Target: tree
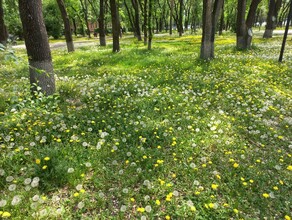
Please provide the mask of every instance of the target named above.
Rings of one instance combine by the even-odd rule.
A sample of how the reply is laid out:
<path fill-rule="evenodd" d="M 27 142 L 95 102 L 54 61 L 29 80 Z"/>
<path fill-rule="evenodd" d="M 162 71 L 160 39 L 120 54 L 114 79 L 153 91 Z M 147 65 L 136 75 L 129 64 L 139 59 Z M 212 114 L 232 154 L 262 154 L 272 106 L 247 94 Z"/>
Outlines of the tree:
<path fill-rule="evenodd" d="M 215 31 L 216 25 L 222 8 L 223 2 L 223 0 L 215 0 L 213 4 L 211 0 L 204 0 L 203 3 L 203 31 L 201 45 L 200 58 L 206 60 L 214 58 L 214 49 Z"/>
<path fill-rule="evenodd" d="M 238 49 L 247 49 L 251 47 L 252 35 L 252 27 L 254 23 L 257 8 L 261 0 L 252 0 L 248 13 L 247 17 L 245 20 L 246 8 L 246 0 L 238 0 L 237 11 L 237 23 L 236 28 L 237 26 L 236 35 L 236 45 Z"/>
<path fill-rule="evenodd" d="M 88 4 L 87 0 L 80 0 L 80 2 L 84 18 L 84 19 L 86 26 L 87 30 L 86 31 L 89 39 L 90 37 L 91 39 L 90 27 L 89 29 L 88 13 Z"/>
<path fill-rule="evenodd" d="M 148 13 L 149 11 L 148 18 L 148 50 L 151 50 L 152 46 L 153 30 L 152 25 L 153 27 L 152 20 L 152 12 L 153 0 L 149 0 L 149 9 Z M 145 6 L 146 8 L 146 5 Z"/>
<path fill-rule="evenodd" d="M 0 0 L 0 43 L 4 45 L 6 45 L 8 36 L 7 30 L 6 26 L 4 22 L 4 15 L 3 4 L 3 0 Z"/>
<path fill-rule="evenodd" d="M 99 23 L 99 34 L 100 42 L 100 46 L 106 46 L 106 39 L 105 22 L 105 2 L 104 0 L 100 0 L 100 12 L 98 21 Z"/>
<path fill-rule="evenodd" d="M 140 26 L 140 15 L 138 2 L 139 1 L 135 0 L 130 1 L 132 2 L 132 5 L 134 9 L 135 14 L 134 19 L 134 24 L 135 28 L 138 41 L 142 41 Z"/>
<path fill-rule="evenodd" d="M 72 36 L 70 23 L 66 8 L 63 0 L 57 0 L 58 5 L 61 13 L 62 18 L 64 23 L 65 35 L 67 47 L 68 52 L 73 52 L 74 50 L 74 46 Z"/>
<path fill-rule="evenodd" d="M 119 52 L 120 50 L 119 35 L 120 37 L 120 27 L 119 14 L 117 5 L 116 0 L 110 0 L 110 6 L 112 22 L 112 26 L 113 44 L 113 52 Z"/>
<path fill-rule="evenodd" d="M 269 3 L 269 9 L 267 18 L 267 22 L 265 30 L 263 37 L 264 38 L 271 38 L 273 34 L 273 30 L 276 28 L 278 13 L 282 3 L 282 0 L 270 0 Z"/>
<path fill-rule="evenodd" d="M 59 10 L 58 7 L 55 2 L 51 1 L 47 2 L 49 3 L 44 4 L 44 20 L 46 28 L 48 35 L 54 37 L 52 38 L 57 39 L 62 36 L 62 21 L 60 18 L 61 15 Z"/>
<path fill-rule="evenodd" d="M 172 35 L 173 21 L 173 12 L 174 4 L 174 0 L 168 0 L 171 1 L 167 3 L 169 3 L 170 10 L 170 14 L 169 27 L 170 25 L 169 30 L 169 34 Z"/>
<path fill-rule="evenodd" d="M 55 91 L 55 81 L 53 72 L 53 68 L 51 54 L 47 34 L 44 22 L 42 10 L 42 0 L 36 0 L 33 1 L 29 0 L 19 0 L 19 9 L 24 35 L 25 43 L 27 51 L 29 66 L 31 89 L 33 95 L 40 87 L 40 91 L 46 95 L 52 95 Z"/>

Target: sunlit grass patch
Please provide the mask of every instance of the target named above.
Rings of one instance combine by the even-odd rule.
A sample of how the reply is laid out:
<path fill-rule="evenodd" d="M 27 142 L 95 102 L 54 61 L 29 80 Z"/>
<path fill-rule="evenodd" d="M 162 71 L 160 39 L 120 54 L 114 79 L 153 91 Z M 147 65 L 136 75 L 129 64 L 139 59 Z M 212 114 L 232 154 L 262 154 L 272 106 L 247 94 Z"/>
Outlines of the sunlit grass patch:
<path fill-rule="evenodd" d="M 48 98 L 41 96 L 37 99 L 31 100 L 25 64 L 5 63 L 0 71 L 4 83 L 0 98 L 0 159 L 0 212 L 10 212 L 12 219 L 32 218 L 145 219 L 221 219 L 239 218 L 256 219 L 290 217 L 291 201 L 289 195 L 291 187 L 291 127 L 292 123 L 291 106 L 291 52 L 287 49 L 283 65 L 277 62 L 279 38 L 272 39 L 271 43 L 255 38 L 256 46 L 253 50 L 235 51 L 235 38 L 228 34 L 223 37 L 218 37 L 215 50 L 216 59 L 206 62 L 199 59 L 200 36 L 161 36 L 154 38 L 153 50 L 148 51 L 143 43 L 127 38 L 122 40 L 122 51 L 113 55 L 110 46 L 103 48 L 97 46 L 80 48 L 69 54 L 62 49 L 52 50 L 57 86 L 57 95 Z"/>

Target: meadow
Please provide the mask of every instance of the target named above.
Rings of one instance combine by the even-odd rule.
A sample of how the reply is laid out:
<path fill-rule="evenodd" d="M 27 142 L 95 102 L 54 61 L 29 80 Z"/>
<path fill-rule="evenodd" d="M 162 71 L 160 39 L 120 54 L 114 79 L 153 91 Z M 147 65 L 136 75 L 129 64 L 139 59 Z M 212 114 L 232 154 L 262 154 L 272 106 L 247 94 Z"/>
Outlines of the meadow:
<path fill-rule="evenodd" d="M 0 68 L 1 85 L 0 90 L 0 218 L 23 219 L 224 219 L 291 219 L 292 203 L 291 191 L 292 183 L 291 151 L 292 147 L 292 40 L 288 40 L 283 64 L 277 63 L 282 37 L 265 40 L 256 35 L 252 50 L 238 52 L 235 48 L 235 36 L 229 35 L 216 37 L 215 48 L 216 59 L 208 62 L 198 59 L 201 36 L 186 35 L 182 37 L 172 36 L 154 37 L 153 50 L 148 51 L 142 43 L 130 38 L 121 39 L 121 53 L 113 54 L 111 45 L 104 47 L 94 46 L 77 48 L 75 52 L 68 54 L 64 48 L 52 50 L 57 86 L 57 95 L 46 97 L 41 94 L 34 100 L 30 95 L 25 50 L 16 50 L 17 61 L 1 59 Z"/>

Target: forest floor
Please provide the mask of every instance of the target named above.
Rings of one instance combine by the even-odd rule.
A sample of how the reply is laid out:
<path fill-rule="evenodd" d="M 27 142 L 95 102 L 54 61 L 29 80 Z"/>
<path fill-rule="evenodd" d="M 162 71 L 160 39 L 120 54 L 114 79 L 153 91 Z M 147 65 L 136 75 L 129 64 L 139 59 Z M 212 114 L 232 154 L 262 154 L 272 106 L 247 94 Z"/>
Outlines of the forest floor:
<path fill-rule="evenodd" d="M 259 34 L 254 36 L 252 50 L 237 51 L 235 47 L 236 40 L 233 34 L 215 37 L 215 59 L 207 62 L 199 59 L 201 35 L 171 36 L 158 36 L 154 38 L 152 51 L 147 50 L 143 43 L 133 38 L 121 38 L 121 52 L 113 54 L 111 45 L 103 47 L 89 45 L 76 48 L 75 53 L 67 53 L 63 47 L 52 50 L 53 61 L 57 90 L 55 95 L 46 97 L 39 93 L 36 99 L 31 97 L 27 66 L 27 56 L 24 49 L 16 49 L 17 60 L 5 60 L 0 57 L 0 218 L 9 217 L 15 219 L 212 219 L 291 219 L 292 157 L 292 40 L 287 41 L 283 64 L 277 62 L 283 37 L 277 36 L 271 39 L 262 39 Z"/>

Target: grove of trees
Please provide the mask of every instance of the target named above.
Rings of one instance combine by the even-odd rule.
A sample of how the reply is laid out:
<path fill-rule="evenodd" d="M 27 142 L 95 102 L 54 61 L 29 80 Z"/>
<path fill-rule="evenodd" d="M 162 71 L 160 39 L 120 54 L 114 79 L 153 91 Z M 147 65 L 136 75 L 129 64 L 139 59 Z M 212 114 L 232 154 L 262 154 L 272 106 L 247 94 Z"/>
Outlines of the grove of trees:
<path fill-rule="evenodd" d="M 24 38 L 29 59 L 31 81 L 34 92 L 36 87 L 41 87 L 42 91 L 48 95 L 53 93 L 55 89 L 52 65 L 48 37 L 58 38 L 64 35 L 66 40 L 68 52 L 74 52 L 74 47 L 72 34 L 92 38 L 92 34 L 99 37 L 100 46 L 106 46 L 106 35 L 112 35 L 113 41 L 113 52 L 120 52 L 119 39 L 124 32 L 132 32 L 139 42 L 144 38 L 144 43 L 150 51 L 152 44 L 153 33 L 168 33 L 172 35 L 175 31 L 181 37 L 185 31 L 196 32 L 202 28 L 202 36 L 200 58 L 207 60 L 215 58 L 214 45 L 216 33 L 222 34 L 224 30 L 236 33 L 236 47 L 241 50 L 251 48 L 252 40 L 252 28 L 256 26 L 260 27 L 265 24 L 264 38 L 271 38 L 275 27 L 285 25 L 291 2 L 287 0 L 271 0 L 267 1 L 255 0 L 179 0 L 81 0 L 38 0 L 33 3 L 27 0 L 0 0 L 0 43 L 6 45 L 9 40 L 9 36 L 16 36 L 20 39 Z M 39 74 L 42 70 L 46 74 Z"/>

